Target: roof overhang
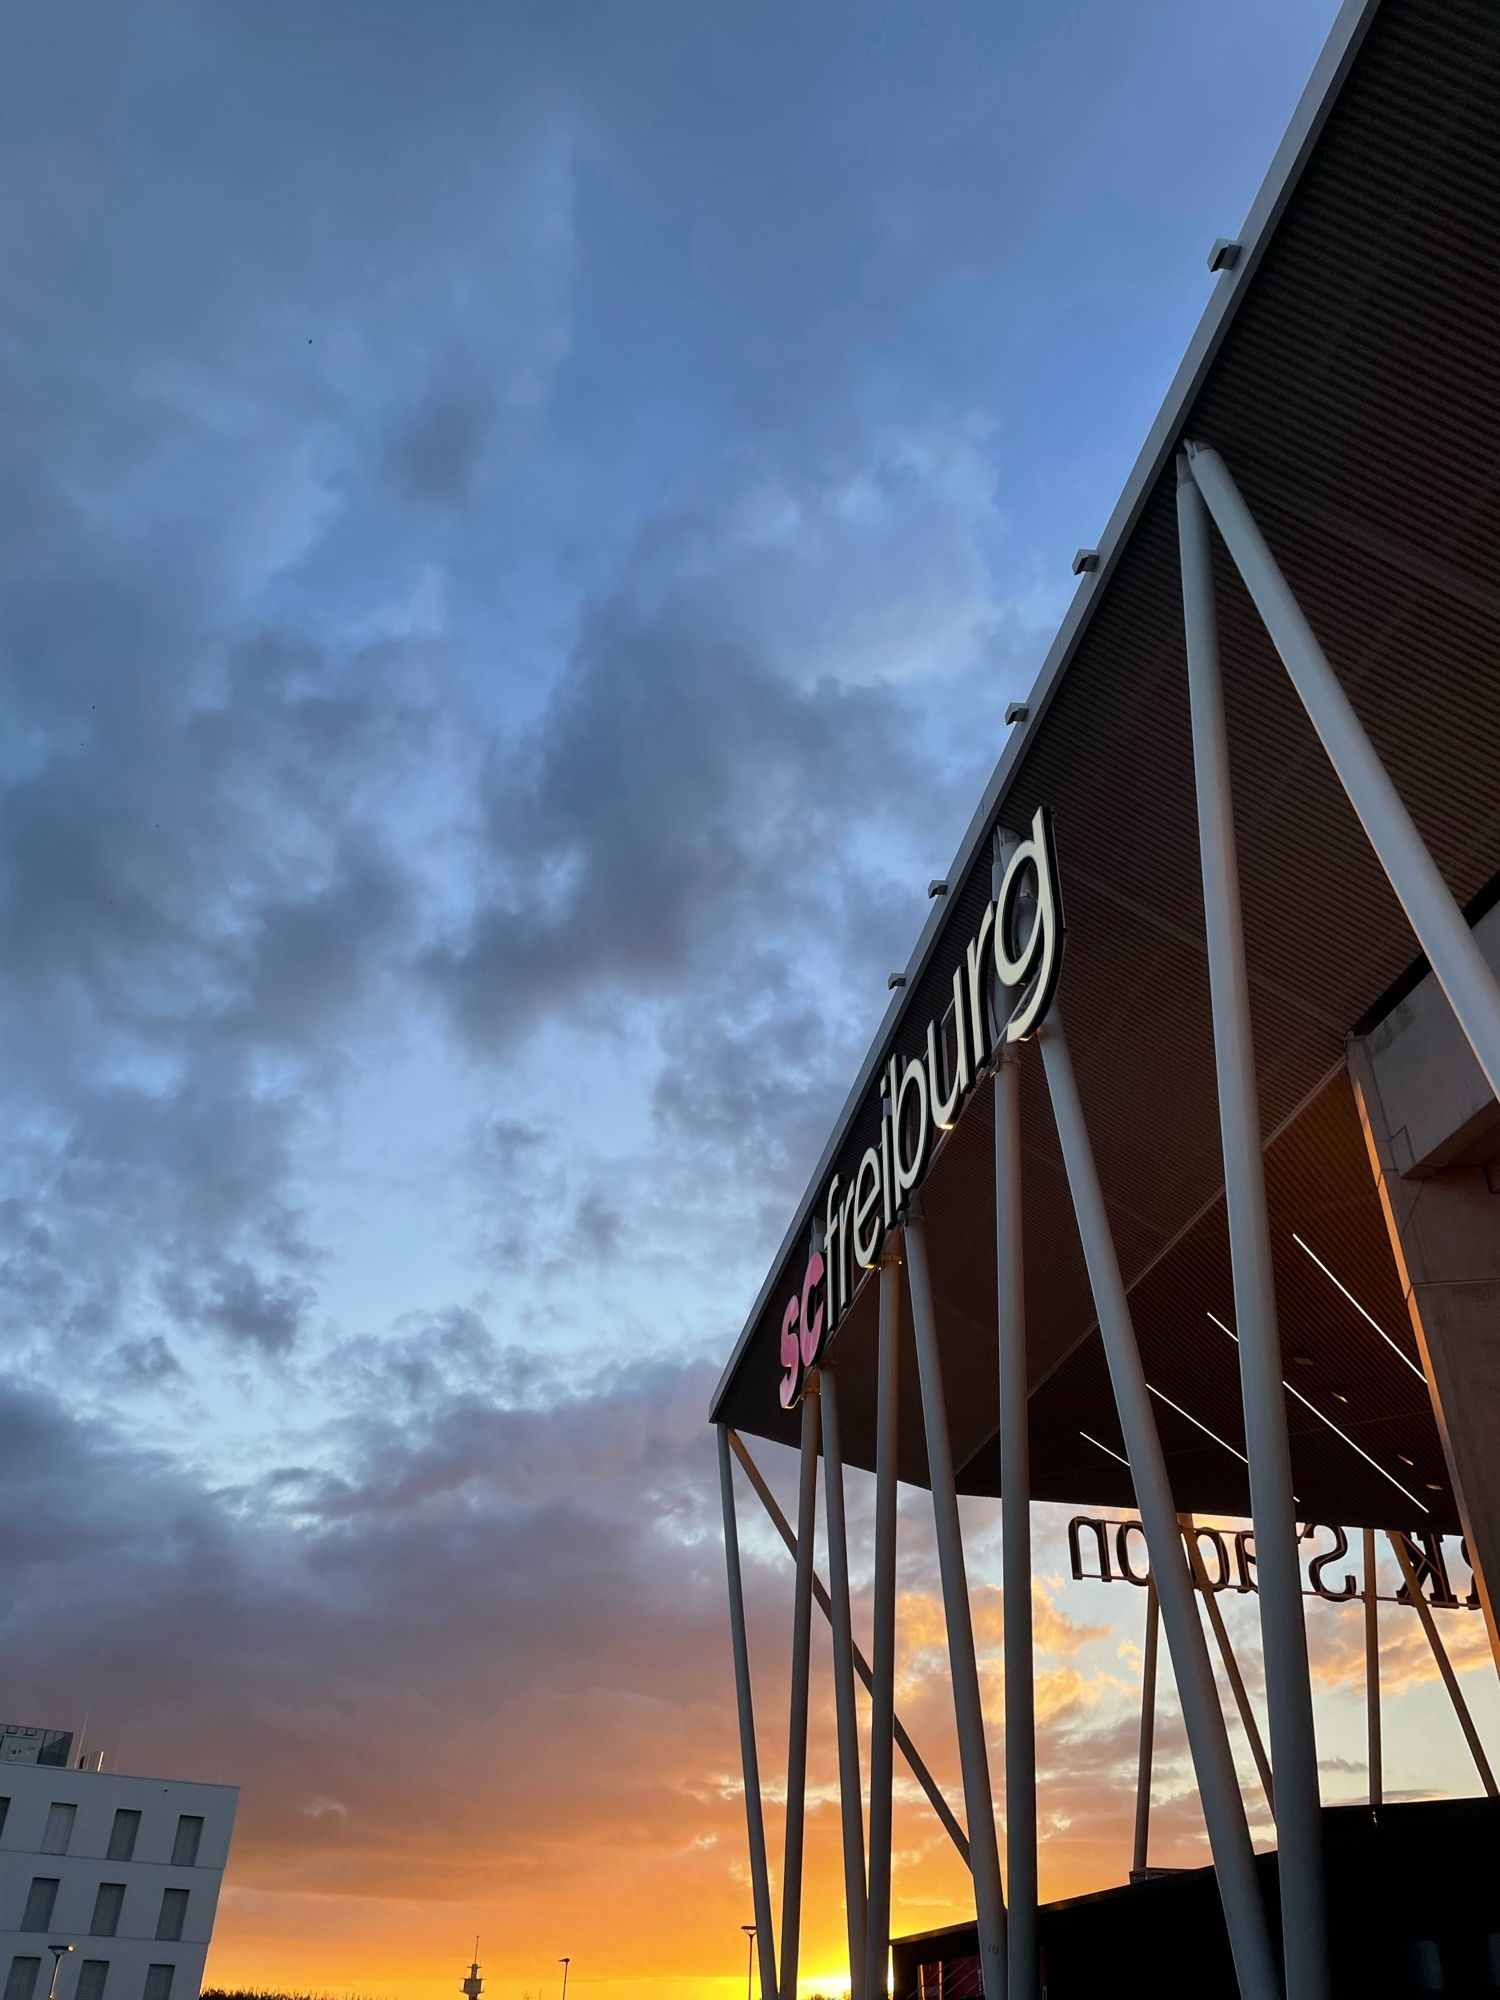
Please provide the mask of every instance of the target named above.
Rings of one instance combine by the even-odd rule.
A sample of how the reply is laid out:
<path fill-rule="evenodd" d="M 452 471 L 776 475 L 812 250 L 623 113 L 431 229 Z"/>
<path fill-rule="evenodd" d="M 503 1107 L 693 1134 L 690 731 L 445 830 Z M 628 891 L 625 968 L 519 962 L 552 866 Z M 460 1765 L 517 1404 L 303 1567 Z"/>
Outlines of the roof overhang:
<path fill-rule="evenodd" d="M 830 1174 L 849 1175 L 878 1126 L 879 1077 L 892 1055 L 915 1056 L 989 899 L 991 833 L 1053 810 L 1069 926 L 1061 995 L 1108 1208 L 1180 1505 L 1230 1513 L 1247 1511 L 1235 1347 L 1210 1315 L 1231 1323 L 1171 463 L 1185 436 L 1215 445 L 1230 466 L 1456 898 L 1476 908 L 1500 870 L 1500 481 L 1500 398 L 1493 360 L 1500 319 L 1500 133 L 1491 114 L 1500 58 L 1500 20 L 1488 5 L 1362 0 L 1343 9 L 1167 397 L 977 811 L 714 1396 L 712 1416 L 752 1435 L 794 1442 L 796 1421 L 778 1402 L 781 1308 L 801 1283 L 810 1235 Z M 1390 1525 L 1457 1525 L 1429 1400 L 1395 1346 L 1415 1351 L 1344 1068 L 1344 1042 L 1422 969 L 1411 933 L 1222 547 L 1216 581 L 1285 1369 L 1306 1399 L 1291 1406 L 1294 1479 L 1305 1516 Z M 1130 1494 L 1083 1265 L 1038 1062 L 1022 1062 L 1028 1328 L 1035 1497 L 1127 1504 Z M 933 1159 L 923 1191 L 956 1463 L 969 1491 L 997 1491 L 993 1169 L 988 1098 L 981 1087 Z M 834 1336 L 846 1460 L 868 1467 L 873 1453 L 873 1286 L 867 1281 Z M 926 1480 L 920 1420 L 910 1397 L 902 1419 L 901 1476 Z M 1393 1338 L 1381 1343 L 1311 1254 L 1315 1253 Z"/>

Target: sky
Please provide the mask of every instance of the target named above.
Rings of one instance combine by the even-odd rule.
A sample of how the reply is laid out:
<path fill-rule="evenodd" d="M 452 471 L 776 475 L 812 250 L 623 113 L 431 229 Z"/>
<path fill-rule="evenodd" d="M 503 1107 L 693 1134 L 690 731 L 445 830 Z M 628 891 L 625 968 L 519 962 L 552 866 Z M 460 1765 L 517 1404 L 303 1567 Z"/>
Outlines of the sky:
<path fill-rule="evenodd" d="M 1332 18 L 1332 2 L 1088 4 L 461 4 L 461 0 L 11 0 L 0 30 L 0 1094 L 0 1707 L 18 1720 L 77 1727 L 119 1768 L 239 1783 L 243 1798 L 209 1979 L 417 1999 L 455 1992 L 475 1933 L 496 2000 L 553 2000 L 563 1952 L 578 1998 L 737 1994 L 749 1902 L 708 1396 L 831 1123 L 1000 746 L 1004 704 L 1025 694 L 1209 293 L 1206 249 L 1244 217 Z M 1061 1516 L 1036 1513 L 1045 1894 L 1118 1881 L 1128 1864 L 1142 1605 L 1130 1590 L 1067 1583 Z M 900 1707 L 944 1783 L 956 1781 L 930 1536 L 917 1494 L 903 1526 Z M 1389 1787 L 1475 1789 L 1418 1633 L 1387 1614 Z M 806 1990 L 840 1983 L 840 1875 L 826 1637 L 817 1635 Z M 790 1577 L 777 1545 L 746 1518 L 748 1585 L 774 1852 Z M 1326 1793 L 1363 1795 L 1357 1615 L 1312 1609 Z M 909 1789 L 898 1800 L 895 1924 L 913 1930 L 962 1914 L 958 1864 Z M 1206 1858 L 1171 1689 L 1164 1690 L 1152 1860 Z M 967 1514 L 990 1723 L 998 1720 L 998 1524 L 981 1504 Z M 868 1482 L 851 1474 L 857 1621 L 868 1630 Z M 1479 1671 L 1465 1677 L 1493 1746 L 1500 1713 Z M 1484 1659 L 1476 1619 L 1452 1634 L 1466 1666 Z"/>

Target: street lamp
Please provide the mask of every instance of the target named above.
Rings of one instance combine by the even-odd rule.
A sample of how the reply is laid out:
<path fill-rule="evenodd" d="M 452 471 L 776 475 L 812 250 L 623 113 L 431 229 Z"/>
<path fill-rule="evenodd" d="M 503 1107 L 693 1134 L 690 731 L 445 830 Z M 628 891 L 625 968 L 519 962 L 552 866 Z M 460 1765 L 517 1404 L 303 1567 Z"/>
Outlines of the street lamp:
<path fill-rule="evenodd" d="M 751 2000 L 752 1988 L 755 1939 L 758 1931 L 755 1925 L 746 1924 L 740 1927 L 747 1935 L 747 2000 Z"/>
<path fill-rule="evenodd" d="M 53 1955 L 54 1963 L 48 1990 L 48 2000 L 55 2000 L 59 1973 L 62 1957 L 74 1951 L 75 1947 L 71 1942 L 64 1944 L 49 1944 L 48 1948 Z"/>
<path fill-rule="evenodd" d="M 568 1971 L 570 1960 L 570 1956 L 563 1956 L 558 1962 L 563 1966 L 562 1994 L 562 2000 L 566 2000 L 567 1993 Z"/>

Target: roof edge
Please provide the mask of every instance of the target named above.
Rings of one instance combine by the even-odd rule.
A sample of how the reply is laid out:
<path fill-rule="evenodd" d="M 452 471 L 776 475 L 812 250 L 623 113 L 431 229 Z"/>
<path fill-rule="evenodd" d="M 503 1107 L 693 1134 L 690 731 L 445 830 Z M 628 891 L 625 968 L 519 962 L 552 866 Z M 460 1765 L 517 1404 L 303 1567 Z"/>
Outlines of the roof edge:
<path fill-rule="evenodd" d="M 1042 720 L 1150 494 L 1178 442 L 1186 419 L 1313 149 L 1380 4 L 1380 0 L 1344 0 L 1240 231 L 1241 255 L 1232 267 L 1220 270 L 1206 306 L 1099 541 L 1097 566 L 1085 572 L 1033 684 L 1026 719 L 1014 725 L 948 872 L 949 882 L 961 880 L 969 871 L 1026 750 L 1029 737 Z M 723 1401 L 792 1245 L 807 1232 L 820 1188 L 880 1067 L 887 1046 L 934 949 L 947 911 L 941 898 L 931 908 L 906 967 L 906 983 L 887 1008 L 714 1391 L 710 1404 L 710 1422 L 718 1422 Z"/>

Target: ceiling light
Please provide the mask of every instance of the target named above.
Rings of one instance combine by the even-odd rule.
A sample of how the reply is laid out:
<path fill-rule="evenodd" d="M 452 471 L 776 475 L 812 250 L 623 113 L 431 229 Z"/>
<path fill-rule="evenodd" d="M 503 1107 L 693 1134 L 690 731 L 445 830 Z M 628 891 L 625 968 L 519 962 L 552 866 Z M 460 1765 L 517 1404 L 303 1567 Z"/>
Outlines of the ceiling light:
<path fill-rule="evenodd" d="M 1283 1387 L 1331 1429 L 1369 1464 L 1425 1513 L 1431 1510 L 1421 1501 L 1375 1460 L 1330 1418 L 1289 1382 L 1283 1378 Z M 1210 1311 L 1206 1316 L 1238 1345 L 1238 1337 L 1229 1326 Z"/>
<path fill-rule="evenodd" d="M 1088 1433 L 1080 1429 L 1079 1435 L 1115 1460 L 1128 1468 L 1129 1460 Z"/>
<path fill-rule="evenodd" d="M 1243 1452 L 1214 1433 L 1202 1422 L 1164 1393 L 1148 1382 L 1147 1386 L 1149 1391 L 1163 1402 L 1183 1416 L 1216 1443 L 1229 1450 L 1248 1467 L 1249 1461 Z"/>
<path fill-rule="evenodd" d="M 1299 1234 L 1292 1232 L 1293 1239 L 1334 1284 L 1366 1321 L 1419 1379 L 1426 1380 L 1421 1368 L 1379 1324 L 1354 1295 L 1311 1248 Z"/>

